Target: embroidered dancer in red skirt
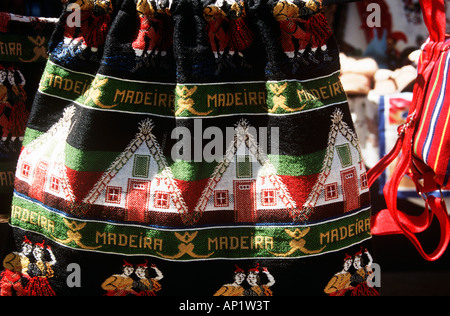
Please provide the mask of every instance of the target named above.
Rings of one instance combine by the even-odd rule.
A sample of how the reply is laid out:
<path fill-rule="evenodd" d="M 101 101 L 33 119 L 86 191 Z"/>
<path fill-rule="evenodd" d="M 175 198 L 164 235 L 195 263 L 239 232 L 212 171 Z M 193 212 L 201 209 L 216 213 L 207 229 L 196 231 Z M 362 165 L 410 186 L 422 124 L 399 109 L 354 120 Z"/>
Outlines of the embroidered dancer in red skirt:
<path fill-rule="evenodd" d="M 207 23 L 206 28 L 211 48 L 218 64 L 218 72 L 226 65 L 235 67 L 231 59 L 236 53 L 241 59 L 242 66 L 245 62 L 243 52 L 253 43 L 254 34 L 246 24 L 244 19 L 246 15 L 244 3 L 234 0 L 219 0 L 203 9 L 203 15 Z M 229 10 L 226 10 L 226 5 L 228 5 Z M 230 12 L 227 15 L 226 11 Z"/>
<path fill-rule="evenodd" d="M 309 62 L 306 60 L 305 55 L 306 50 L 311 40 L 311 34 L 307 32 L 300 26 L 306 22 L 306 21 L 300 18 L 299 10 L 298 6 L 288 1 L 284 0 L 277 3 L 273 10 L 273 15 L 279 24 L 281 32 L 280 38 L 282 49 L 289 59 L 294 60 L 297 58 L 305 65 L 309 65 Z"/>
<path fill-rule="evenodd" d="M 344 260 L 343 269 L 339 272 L 334 275 L 330 280 L 324 290 L 324 292 L 330 296 L 345 296 L 346 292 L 352 290 L 353 288 L 351 285 L 351 279 L 352 275 L 349 271 L 353 264 L 353 257 L 347 254 Z"/>
<path fill-rule="evenodd" d="M 44 245 L 45 241 L 40 244 L 35 244 L 33 251 L 33 255 L 35 259 L 35 262 L 30 264 L 28 268 L 28 273 L 31 277 L 31 278 L 27 285 L 26 290 L 26 296 L 56 296 L 56 294 L 49 283 L 48 279 L 54 277 L 54 272 L 52 268 L 56 263 L 56 258 L 53 253 L 49 245 L 46 249 L 50 255 L 51 261 L 44 261 L 44 253 L 45 249 Z"/>
<path fill-rule="evenodd" d="M 231 46 L 230 51 L 234 53 L 236 51 L 242 58 L 243 56 L 242 52 L 246 50 L 252 43 L 254 38 L 254 34 L 250 28 L 247 25 L 244 20 L 246 16 L 245 6 L 242 1 L 238 2 L 239 1 L 232 0 L 230 12 L 228 16 L 230 21 Z"/>
<path fill-rule="evenodd" d="M 80 47 L 82 52 L 85 52 L 88 47 L 93 54 L 92 59 L 98 58 L 97 54 L 99 47 L 105 44 L 107 34 L 111 23 L 112 3 L 108 0 L 78 0 L 73 3 L 79 6 L 81 13 L 81 25 L 79 28 L 77 25 L 69 26 L 66 22 L 64 34 L 64 43 L 70 47 L 73 56 L 75 53 L 75 47 Z"/>
<path fill-rule="evenodd" d="M 7 255 L 3 261 L 3 265 L 5 269 L 0 276 L 0 296 L 25 296 L 26 292 L 25 289 L 26 283 L 30 280 L 30 276 L 28 274 L 28 267 L 30 263 L 29 255 L 31 255 L 33 247 L 31 242 L 25 235 L 22 245 L 22 250 L 20 253 L 14 252 Z"/>
<path fill-rule="evenodd" d="M 167 53 L 167 51 L 172 45 L 171 41 L 169 36 L 164 36 L 170 34 L 171 29 L 167 18 L 170 14 L 169 9 L 155 8 L 149 0 L 138 0 L 136 6 L 140 25 L 136 39 L 133 41 L 132 46 L 135 51 L 137 57 L 143 56 L 146 54 L 152 54 L 156 55 L 159 54 L 164 57 Z"/>
<path fill-rule="evenodd" d="M 131 276 L 134 271 L 133 265 L 124 260 L 123 269 L 123 274 L 115 274 L 111 276 L 106 280 L 105 280 L 101 286 L 101 287 L 108 292 L 104 296 L 119 296 L 136 295 L 138 294 L 133 288 L 134 281 Z"/>
<path fill-rule="evenodd" d="M 279 23 L 281 34 L 280 40 L 285 54 L 292 60 L 298 58 L 301 63 L 308 65 L 312 62 L 316 64 L 321 63 L 316 57 L 319 47 L 323 55 L 323 61 L 331 61 L 332 59 L 328 53 L 327 41 L 332 35 L 331 29 L 328 25 L 326 18 L 321 11 L 322 6 L 320 2 L 313 0 L 304 1 L 304 7 L 301 8 L 289 0 L 281 0 L 275 6 L 273 10 L 273 14 L 275 18 Z M 306 51 L 310 45 L 310 49 L 306 57 Z"/>
<path fill-rule="evenodd" d="M 13 94 L 13 101 L 11 114 L 9 118 L 9 124 L 7 128 L 13 137 L 23 137 L 24 135 L 29 115 L 29 111 L 26 107 L 27 94 L 24 88 L 26 82 L 24 77 L 20 70 L 15 68 L 8 68 L 8 78 Z"/>
<path fill-rule="evenodd" d="M 328 51 L 327 42 L 330 38 L 332 36 L 332 32 L 328 24 L 327 20 L 325 16 L 322 12 L 322 7 L 321 2 L 314 0 L 307 0 L 306 3 L 306 7 L 314 13 L 310 18 L 306 20 L 305 25 L 305 29 L 307 33 L 311 34 L 310 40 L 312 45 L 311 50 L 312 53 L 310 57 L 314 62 L 319 63 L 315 56 L 319 47 L 322 52 L 324 61 L 330 61 L 333 59 L 329 56 Z"/>
<path fill-rule="evenodd" d="M 230 38 L 230 34 L 227 30 L 229 22 L 225 12 L 219 7 L 219 4 L 214 4 L 206 7 L 203 12 L 205 18 L 208 24 L 207 29 L 208 35 L 212 50 L 216 59 L 218 59 L 224 55 L 226 49 L 229 48 Z"/>
<path fill-rule="evenodd" d="M 136 265 L 136 269 L 135 274 L 139 277 L 139 281 L 135 282 L 134 288 L 138 288 L 140 290 L 136 296 L 156 296 L 156 292 L 160 291 L 162 287 L 159 282 L 164 277 L 161 271 L 157 268 L 155 264 L 152 264 L 151 267 L 156 273 L 156 277 L 148 279 L 148 262 L 147 259 L 145 263 Z"/>
<path fill-rule="evenodd" d="M 4 67 L 0 65 L 0 126 L 1 136 L 3 140 L 7 138 L 9 133 L 9 120 L 10 114 L 12 110 L 12 106 L 8 100 L 8 88 L 4 85 L 7 77 L 7 73 Z"/>
<path fill-rule="evenodd" d="M 361 251 L 357 252 L 354 257 L 353 265 L 356 270 L 352 277 L 352 284 L 357 283 L 352 290 L 351 295 L 354 296 L 379 296 L 379 292 L 374 288 L 370 286 L 367 281 L 371 278 L 373 273 L 371 267 L 373 260 L 368 250 L 366 248 L 364 252 L 369 261 L 364 267 L 362 258 L 363 254 L 362 248 Z"/>

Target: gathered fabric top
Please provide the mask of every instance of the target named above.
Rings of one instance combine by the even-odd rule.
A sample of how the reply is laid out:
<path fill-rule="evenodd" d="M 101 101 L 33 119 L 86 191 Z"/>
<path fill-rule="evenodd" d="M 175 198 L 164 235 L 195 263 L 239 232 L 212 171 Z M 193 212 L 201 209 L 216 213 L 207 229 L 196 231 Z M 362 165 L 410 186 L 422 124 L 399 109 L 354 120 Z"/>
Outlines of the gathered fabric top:
<path fill-rule="evenodd" d="M 162 1 L 134 0 L 94 1 L 78 0 L 68 4 L 50 45 L 51 59 L 62 66 L 91 73 L 100 72 L 118 77 L 150 81 L 188 83 L 294 79 L 310 79 L 312 75 L 319 76 L 339 69 L 337 46 L 323 11 L 323 5 L 320 1 L 262 0 L 188 0 Z"/>

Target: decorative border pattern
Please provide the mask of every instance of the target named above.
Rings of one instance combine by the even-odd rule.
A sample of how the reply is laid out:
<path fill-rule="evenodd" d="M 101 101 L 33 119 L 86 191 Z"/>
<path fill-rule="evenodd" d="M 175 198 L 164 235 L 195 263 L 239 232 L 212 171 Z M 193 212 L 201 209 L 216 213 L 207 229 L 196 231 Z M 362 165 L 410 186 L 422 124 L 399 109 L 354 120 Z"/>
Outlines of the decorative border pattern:
<path fill-rule="evenodd" d="M 39 89 L 41 93 L 77 102 L 81 105 L 94 109 L 139 114 L 150 114 L 174 117 L 211 117 L 229 115 L 252 114 L 262 114 L 283 115 L 297 113 L 346 102 L 346 95 L 339 79 L 340 72 L 336 72 L 328 76 L 302 81 L 296 80 L 225 83 L 195 84 L 182 85 L 171 83 L 160 83 L 125 80 L 106 76 L 98 74 L 95 76 L 66 69 L 49 61 L 43 74 Z"/>
<path fill-rule="evenodd" d="M 220 226 L 185 229 L 166 229 L 129 224 L 73 218 L 16 193 L 13 200 L 11 222 L 12 226 L 43 235 L 62 245 L 73 249 L 127 255 L 143 255 L 170 260 L 187 261 L 218 259 L 252 259 L 297 258 L 320 255 L 341 250 L 371 238 L 370 207 L 322 222 L 296 225 L 226 226 Z"/>

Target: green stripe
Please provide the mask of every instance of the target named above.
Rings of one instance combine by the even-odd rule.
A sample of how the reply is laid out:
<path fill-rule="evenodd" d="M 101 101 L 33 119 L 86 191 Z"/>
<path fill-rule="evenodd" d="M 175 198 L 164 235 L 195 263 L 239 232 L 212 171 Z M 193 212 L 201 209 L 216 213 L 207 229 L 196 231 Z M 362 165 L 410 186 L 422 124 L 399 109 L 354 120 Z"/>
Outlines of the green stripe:
<path fill-rule="evenodd" d="M 111 152 L 91 151 L 87 152 L 77 149 L 73 147 L 66 143 L 66 149 L 65 153 L 66 157 L 66 166 L 71 169 L 76 171 L 83 172 L 91 172 L 106 171 L 117 157 L 121 154 L 117 152 Z"/>
<path fill-rule="evenodd" d="M 66 166 L 73 170 L 81 172 L 102 172 L 107 170 L 114 161 L 121 153 L 118 152 L 83 151 L 66 144 Z M 302 156 L 268 156 L 270 162 L 278 166 L 278 175 L 295 176 L 303 176 L 316 174 L 320 173 L 325 155 L 325 150 Z M 217 162 L 208 163 L 204 162 L 190 162 L 178 160 L 174 162 L 168 157 L 166 157 L 175 179 L 186 181 L 192 181 L 209 178 L 217 166 Z"/>
<path fill-rule="evenodd" d="M 95 77 L 89 74 L 72 71 L 61 67 L 54 64 L 48 61 L 40 82 L 39 91 L 55 96 L 74 101 L 85 99 L 84 95 L 88 90 Z"/>
<path fill-rule="evenodd" d="M 34 38 L 31 36 L 14 35 L 6 34 L 0 34 L 0 61 L 5 62 L 46 62 L 47 60 L 45 54 L 46 48 L 48 44 L 48 38 L 41 36 L 37 36 Z"/>
<path fill-rule="evenodd" d="M 27 127 L 22 144 L 23 147 L 25 147 L 38 138 L 44 134 L 44 133 L 33 129 L 29 127 Z"/>
<path fill-rule="evenodd" d="M 290 114 L 318 108 L 329 105 L 346 101 L 346 96 L 340 81 L 338 72 L 325 77 L 307 81 L 300 81 L 294 80 L 274 82 L 249 82 L 198 84 L 180 85 L 164 83 L 151 83 L 112 78 L 98 74 L 94 78 L 92 75 L 74 72 L 48 62 L 40 84 L 40 91 L 47 94 L 75 101 L 85 106 L 98 109 L 121 112 L 151 114 L 174 117 L 205 117 L 240 114 Z"/>
<path fill-rule="evenodd" d="M 282 175 L 297 176 L 301 176 L 317 174 L 321 172 L 326 153 L 326 150 L 322 150 L 314 153 L 308 154 L 301 156 L 278 156 L 277 159 L 279 159 L 278 170 L 277 174 Z M 270 161 L 274 161 L 275 156 L 269 156 Z"/>
<path fill-rule="evenodd" d="M 345 102 L 347 98 L 339 78 L 340 74 L 338 72 L 325 77 L 313 80 L 302 82 L 294 80 L 290 81 L 268 82 L 266 86 L 268 92 L 267 105 L 270 113 L 280 114 L 293 113 L 314 109 L 336 103 Z"/>
<path fill-rule="evenodd" d="M 364 210 L 350 215 L 314 225 L 284 226 L 257 226 L 215 227 L 196 229 L 163 230 L 149 227 L 129 225 L 125 223 L 119 224 L 108 222 L 82 220 L 65 217 L 36 203 L 30 201 L 18 196 L 14 196 L 11 219 L 11 225 L 41 234 L 69 248 L 104 253 L 116 253 L 126 255 L 146 255 L 170 260 L 185 261 L 205 260 L 226 258 L 235 259 L 268 258 L 299 258 L 324 254 L 346 248 L 371 238 L 370 223 L 370 209 Z"/>
<path fill-rule="evenodd" d="M 175 179 L 186 181 L 194 181 L 198 180 L 207 179 L 211 176 L 215 169 L 218 163 L 206 163 L 190 162 L 178 160 L 179 161 L 168 163 L 171 169 Z"/>
<path fill-rule="evenodd" d="M 296 176 L 306 176 L 320 173 L 326 153 L 325 149 L 317 152 L 300 156 L 295 156 L 279 155 L 281 156 L 268 155 L 269 161 L 278 168 L 277 175 Z M 66 166 L 74 171 L 83 172 L 102 172 L 106 171 L 121 153 L 119 152 L 97 151 L 84 151 L 76 148 L 66 143 L 65 156 L 66 154 Z M 186 181 L 195 181 L 201 179 L 205 179 L 210 177 L 217 165 L 217 162 L 208 163 L 202 162 L 172 161 L 169 157 L 165 157 L 172 170 L 175 179 Z M 41 132 L 28 128 L 24 138 L 23 145 L 26 146 L 44 134 Z"/>

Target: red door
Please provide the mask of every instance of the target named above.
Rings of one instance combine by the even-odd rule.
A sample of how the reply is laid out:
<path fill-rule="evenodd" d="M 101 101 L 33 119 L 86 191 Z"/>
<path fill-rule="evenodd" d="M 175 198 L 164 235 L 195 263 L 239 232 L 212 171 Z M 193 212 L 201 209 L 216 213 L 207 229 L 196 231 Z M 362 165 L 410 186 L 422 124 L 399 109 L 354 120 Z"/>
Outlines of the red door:
<path fill-rule="evenodd" d="M 342 171 L 341 170 L 342 188 L 345 208 L 345 212 L 348 212 L 360 208 L 359 191 L 356 169 L 353 168 Z"/>
<path fill-rule="evenodd" d="M 235 214 L 236 222 L 241 223 L 252 223 L 256 222 L 256 180 L 243 180 L 241 181 L 234 181 L 234 200 Z"/>
<path fill-rule="evenodd" d="M 46 184 L 46 180 L 50 163 L 46 162 L 47 161 L 40 160 L 37 165 L 36 169 L 35 169 L 33 178 L 32 183 L 30 189 L 30 197 L 43 202 L 45 185 Z"/>
<path fill-rule="evenodd" d="M 150 188 L 151 182 L 142 180 L 129 179 L 128 184 L 128 190 L 126 200 L 126 220 L 129 221 L 144 223 L 146 222 L 146 213 L 148 208 L 150 196 Z"/>

